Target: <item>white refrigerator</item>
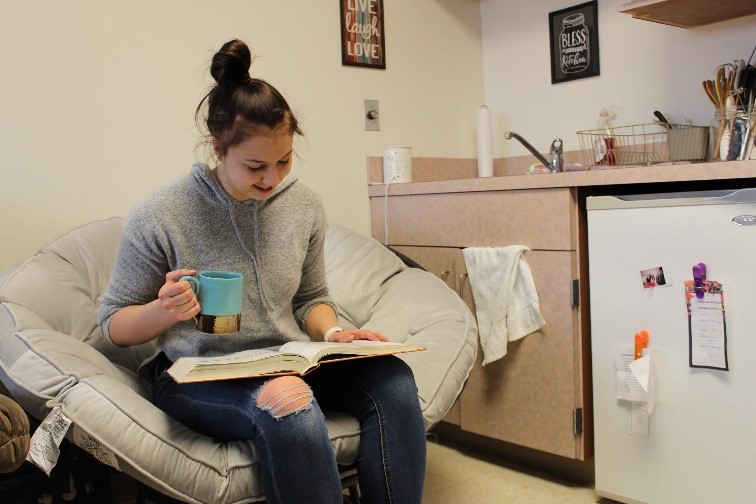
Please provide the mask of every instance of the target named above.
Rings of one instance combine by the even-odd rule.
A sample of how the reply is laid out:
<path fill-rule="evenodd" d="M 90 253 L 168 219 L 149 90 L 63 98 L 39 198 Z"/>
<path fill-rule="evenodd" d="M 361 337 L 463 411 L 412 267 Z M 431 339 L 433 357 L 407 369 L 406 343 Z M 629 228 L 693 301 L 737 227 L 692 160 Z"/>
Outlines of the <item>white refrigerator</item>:
<path fill-rule="evenodd" d="M 627 503 L 668 504 L 756 503 L 756 189 L 587 198 L 592 370 L 595 449 L 595 485 L 598 495 Z M 648 343 L 643 355 L 650 356 L 649 374 L 653 376 L 652 397 L 634 401 L 617 398 L 627 391 L 628 351 L 634 353 L 635 333 L 648 331 Z M 684 281 L 693 281 L 689 310 Z M 646 413 L 653 401 L 653 412 Z"/>

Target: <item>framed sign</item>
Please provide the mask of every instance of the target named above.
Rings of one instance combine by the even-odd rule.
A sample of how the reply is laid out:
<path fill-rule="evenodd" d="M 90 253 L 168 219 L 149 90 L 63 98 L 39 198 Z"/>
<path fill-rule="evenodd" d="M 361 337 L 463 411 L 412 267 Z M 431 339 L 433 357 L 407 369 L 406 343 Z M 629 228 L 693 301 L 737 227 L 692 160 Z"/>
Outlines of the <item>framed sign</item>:
<path fill-rule="evenodd" d="M 600 75 L 597 0 L 549 13 L 550 44 L 551 52 L 551 74 L 552 84 L 594 76 Z"/>
<path fill-rule="evenodd" d="M 342 65 L 359 66 L 386 69 L 383 5 L 383 0 L 340 0 Z"/>

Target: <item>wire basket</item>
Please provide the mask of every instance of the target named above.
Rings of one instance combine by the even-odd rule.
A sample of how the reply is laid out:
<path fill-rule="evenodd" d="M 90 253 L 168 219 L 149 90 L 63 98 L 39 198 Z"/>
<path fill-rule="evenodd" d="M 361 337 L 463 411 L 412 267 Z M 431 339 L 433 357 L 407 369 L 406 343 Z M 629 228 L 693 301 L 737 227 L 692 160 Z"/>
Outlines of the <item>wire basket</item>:
<path fill-rule="evenodd" d="M 675 124 L 666 126 L 654 123 L 601 129 L 577 131 L 584 166 L 593 166 L 647 165 L 672 161 L 703 161 L 707 160 L 708 127 Z"/>

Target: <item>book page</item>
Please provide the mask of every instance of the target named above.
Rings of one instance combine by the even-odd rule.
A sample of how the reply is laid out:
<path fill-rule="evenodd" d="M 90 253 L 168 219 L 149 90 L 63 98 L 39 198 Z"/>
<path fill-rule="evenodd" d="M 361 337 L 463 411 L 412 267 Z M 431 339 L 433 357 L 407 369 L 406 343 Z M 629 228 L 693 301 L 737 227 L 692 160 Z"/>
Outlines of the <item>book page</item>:
<path fill-rule="evenodd" d="M 177 381 L 184 379 L 189 372 L 198 372 L 193 370 L 201 365 L 205 372 L 214 370 L 225 366 L 234 365 L 238 365 L 248 362 L 260 361 L 278 356 L 280 354 L 274 349 L 253 349 L 225 355 L 206 357 L 181 357 L 168 369 L 168 373 Z"/>
<path fill-rule="evenodd" d="M 280 352 L 285 353 L 291 353 L 301 355 L 314 363 L 324 356 L 334 354 L 349 354 L 358 355 L 379 354 L 384 352 L 389 353 L 398 348 L 407 346 L 402 343 L 360 340 L 349 343 L 302 341 L 295 341 L 289 342 L 280 347 Z"/>
<path fill-rule="evenodd" d="M 196 363 L 200 363 L 210 365 L 218 365 L 242 362 L 251 362 L 280 355 L 276 348 L 268 348 L 266 349 L 252 349 L 219 356 L 205 357 L 187 357 L 181 358 Z"/>
<path fill-rule="evenodd" d="M 292 342 L 276 348 L 248 350 L 222 356 L 206 357 L 181 357 L 168 369 L 168 373 L 179 383 L 281 374 L 305 374 L 319 365 L 319 359 L 328 355 L 340 355 L 346 359 L 367 357 L 422 350 L 425 348 L 401 343 L 363 341 L 356 343 Z"/>

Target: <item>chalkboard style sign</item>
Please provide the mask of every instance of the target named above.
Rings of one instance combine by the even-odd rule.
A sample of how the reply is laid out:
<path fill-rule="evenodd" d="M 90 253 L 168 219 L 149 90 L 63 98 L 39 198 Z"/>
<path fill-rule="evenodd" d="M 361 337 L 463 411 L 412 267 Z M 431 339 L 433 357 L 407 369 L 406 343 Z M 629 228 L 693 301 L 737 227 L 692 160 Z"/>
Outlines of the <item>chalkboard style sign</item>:
<path fill-rule="evenodd" d="M 383 0 L 340 0 L 341 26 L 342 65 L 348 65 L 386 69 Z"/>
<path fill-rule="evenodd" d="M 600 75 L 597 0 L 549 13 L 550 40 L 551 52 L 551 72 L 552 84 L 594 76 Z"/>

